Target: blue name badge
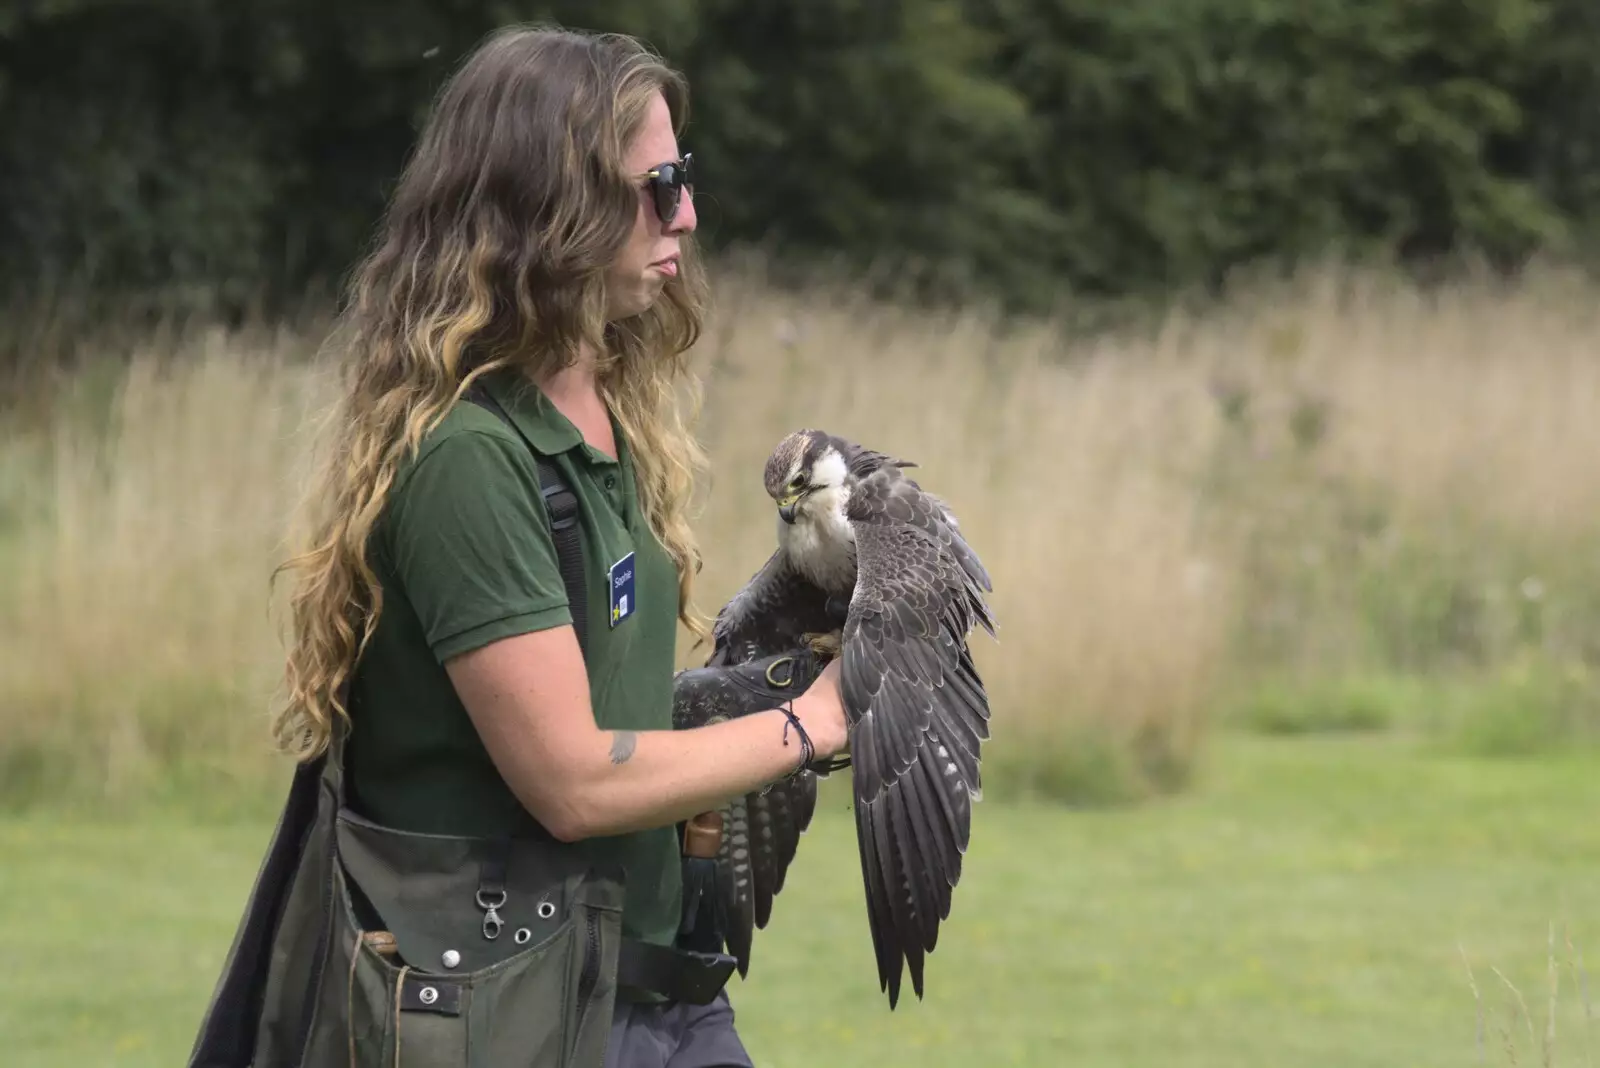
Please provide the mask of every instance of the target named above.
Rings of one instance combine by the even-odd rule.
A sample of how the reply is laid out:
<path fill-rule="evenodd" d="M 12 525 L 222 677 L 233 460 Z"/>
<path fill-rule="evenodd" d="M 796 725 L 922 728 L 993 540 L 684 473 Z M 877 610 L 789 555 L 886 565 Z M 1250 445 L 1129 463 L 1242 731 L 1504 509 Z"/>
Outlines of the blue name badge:
<path fill-rule="evenodd" d="M 610 626 L 614 627 L 634 613 L 637 605 L 635 593 L 635 554 L 630 552 L 611 566 L 608 571 L 610 594 Z"/>

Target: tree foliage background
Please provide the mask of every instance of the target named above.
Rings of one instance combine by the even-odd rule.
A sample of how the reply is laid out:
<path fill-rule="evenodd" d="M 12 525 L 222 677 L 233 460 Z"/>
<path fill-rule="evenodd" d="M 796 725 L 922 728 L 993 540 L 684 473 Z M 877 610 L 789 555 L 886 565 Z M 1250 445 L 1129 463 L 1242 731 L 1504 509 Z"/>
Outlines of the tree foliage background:
<path fill-rule="evenodd" d="M 1062 293 L 1126 295 L 1213 283 L 1239 264 L 1292 261 L 1333 250 L 1414 260 L 1467 251 L 1512 266 L 1533 252 L 1582 253 L 1600 216 L 1600 6 L 1588 0 L 1121 0 L 561 0 L 0 0 L 0 284 L 13 296 L 70 278 L 113 290 L 157 288 L 243 302 L 336 279 L 361 252 L 435 88 L 484 33 L 515 20 L 639 34 L 692 78 L 692 124 L 684 140 L 701 165 L 702 234 L 714 250 L 752 244 L 783 250 L 786 260 L 914 261 L 928 292 L 995 294 L 1016 307 L 1045 308 Z"/>

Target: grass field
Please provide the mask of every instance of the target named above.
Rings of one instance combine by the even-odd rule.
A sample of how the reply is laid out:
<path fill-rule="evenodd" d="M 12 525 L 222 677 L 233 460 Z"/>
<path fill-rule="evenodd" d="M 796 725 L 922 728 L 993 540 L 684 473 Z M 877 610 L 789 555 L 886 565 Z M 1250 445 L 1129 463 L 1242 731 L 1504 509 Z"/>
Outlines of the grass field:
<path fill-rule="evenodd" d="M 736 1000 L 742 1028 L 762 1068 L 818 1064 L 1303 1066 L 1592 1065 L 1583 949 L 1600 950 L 1600 481 L 1591 470 L 1600 449 L 1600 304 L 1592 287 L 1548 274 L 1516 286 L 1476 281 L 1424 291 L 1386 277 L 1328 271 L 1125 332 L 1092 336 L 865 305 L 848 292 L 778 293 L 752 272 L 725 279 L 697 360 L 706 385 L 700 433 L 714 464 L 697 524 L 708 554 L 697 600 L 712 612 L 770 553 L 773 517 L 758 485 L 761 462 L 786 430 L 817 425 L 919 462 L 918 478 L 952 502 L 995 579 L 1001 642 L 974 646 L 994 701 L 994 730 L 969 866 L 929 970 L 930 996 L 891 1015 L 877 990 L 848 815 L 839 800 L 823 811 Z M 310 331 L 276 323 L 229 332 L 198 322 L 59 344 L 71 372 L 0 391 L 0 944 L 0 1066 L 180 1064 L 258 862 L 284 769 L 267 751 L 267 721 L 281 660 L 267 577 L 283 556 L 320 384 Z M 36 338 L 14 317 L 0 322 L 0 349 L 29 350 Z"/>
<path fill-rule="evenodd" d="M 928 973 L 927 1001 L 906 1000 L 892 1016 L 877 990 L 843 801 L 828 803 L 756 948 L 750 981 L 732 987 L 741 1030 L 761 1068 L 1018 1065 L 1361 1068 L 1594 1063 L 1579 970 L 1562 931 L 1591 962 L 1600 952 L 1600 756 L 1550 757 L 1528 762 L 1472 760 L 1394 737 L 1269 740 L 1229 735 L 1215 746 L 1204 776 L 1185 797 L 1129 809 L 1073 812 L 1033 805 L 980 804 L 969 866 Z M 191 809 L 112 821 L 57 818 L 42 812 L 0 821 L 0 943 L 20 966 L 0 972 L 0 1026 L 7 1068 L 156 1068 L 181 1063 L 268 830 L 260 819 L 197 819 Z M 1557 924 L 1555 1044 L 1545 1061 L 1550 924 Z M 1480 1054 L 1474 980 L 1482 996 L 1484 1046 Z M 1529 1016 L 1517 1018 L 1517 999 L 1494 969 L 1519 988 Z"/>

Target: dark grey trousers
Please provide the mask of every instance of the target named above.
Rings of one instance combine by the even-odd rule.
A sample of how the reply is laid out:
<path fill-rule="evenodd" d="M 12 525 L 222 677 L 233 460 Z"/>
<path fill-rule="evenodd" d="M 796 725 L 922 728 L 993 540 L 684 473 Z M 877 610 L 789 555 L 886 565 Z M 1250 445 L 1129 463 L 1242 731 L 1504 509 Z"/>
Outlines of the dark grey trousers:
<path fill-rule="evenodd" d="M 619 1000 L 615 1006 L 613 1023 L 605 1061 L 606 1068 L 754 1068 L 734 1028 L 734 1014 L 725 989 L 712 1003 L 702 1006 L 683 1003 L 640 1004 Z"/>

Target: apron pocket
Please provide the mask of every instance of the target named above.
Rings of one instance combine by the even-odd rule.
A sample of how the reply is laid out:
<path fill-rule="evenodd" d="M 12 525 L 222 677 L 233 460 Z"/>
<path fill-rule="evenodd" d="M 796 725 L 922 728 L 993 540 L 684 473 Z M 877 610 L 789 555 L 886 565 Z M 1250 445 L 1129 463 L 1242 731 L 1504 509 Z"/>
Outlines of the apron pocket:
<path fill-rule="evenodd" d="M 505 914 L 518 923 L 526 910 L 509 903 L 537 889 L 530 907 L 543 923 L 506 928 L 489 944 L 481 939 L 482 920 L 472 899 L 459 894 L 461 877 L 446 870 L 406 870 L 408 864 L 443 844 L 436 840 L 415 853 L 399 848 L 410 835 L 387 833 L 383 859 L 402 861 L 397 869 L 378 865 L 373 850 L 350 849 L 364 875 L 377 883 L 369 893 L 344 862 L 333 865 L 333 916 L 302 1068 L 404 1068 L 407 1064 L 440 1068 L 602 1068 L 613 1016 L 623 897 L 620 882 L 590 872 L 561 874 L 553 886 L 538 887 L 526 872 L 513 878 Z M 449 891 L 434 901 L 416 899 L 419 886 Z M 392 889 L 404 886 L 406 901 L 401 905 Z"/>

